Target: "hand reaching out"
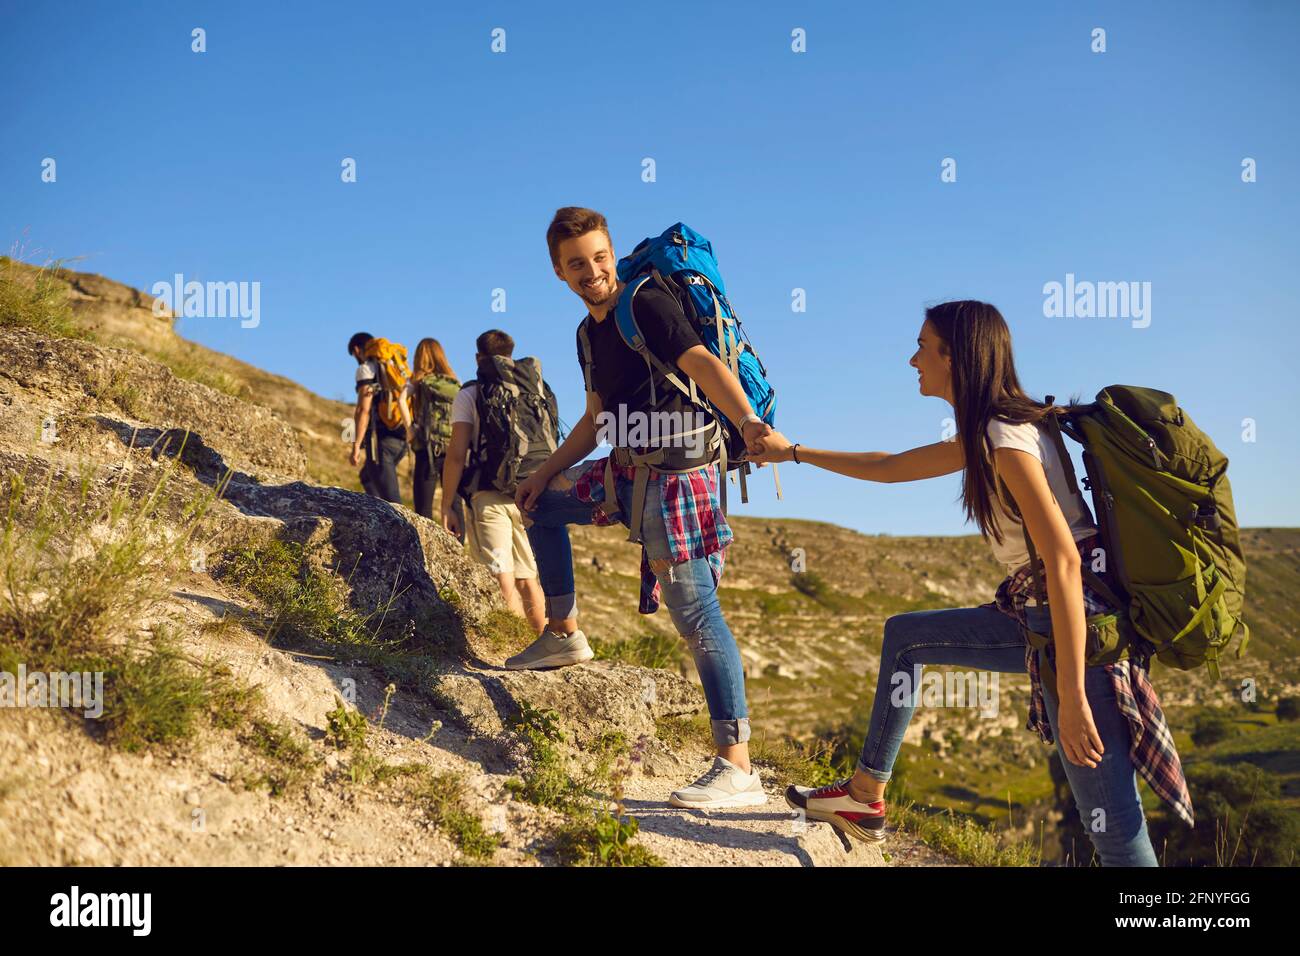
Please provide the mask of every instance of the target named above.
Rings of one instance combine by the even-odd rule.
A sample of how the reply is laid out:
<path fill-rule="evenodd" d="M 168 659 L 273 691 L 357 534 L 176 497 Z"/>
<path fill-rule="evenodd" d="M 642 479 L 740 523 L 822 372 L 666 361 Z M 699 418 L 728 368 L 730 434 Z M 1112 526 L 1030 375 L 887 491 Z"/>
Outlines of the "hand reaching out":
<path fill-rule="evenodd" d="M 772 427 L 764 422 L 751 420 L 744 427 L 742 433 L 745 440 L 750 460 L 754 460 L 759 467 L 763 466 L 764 462 L 754 459 L 753 454 L 760 448 L 763 438 L 773 433 Z"/>
<path fill-rule="evenodd" d="M 749 443 L 749 457 L 751 461 L 762 464 L 788 461 L 792 459 L 791 444 L 783 434 L 769 428 L 769 433 Z"/>

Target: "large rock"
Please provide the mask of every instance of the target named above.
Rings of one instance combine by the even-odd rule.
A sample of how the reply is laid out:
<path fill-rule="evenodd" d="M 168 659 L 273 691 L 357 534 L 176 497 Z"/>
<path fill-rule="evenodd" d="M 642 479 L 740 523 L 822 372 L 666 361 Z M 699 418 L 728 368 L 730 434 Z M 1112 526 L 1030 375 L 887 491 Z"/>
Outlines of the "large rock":
<path fill-rule="evenodd" d="M 525 703 L 536 709 L 554 711 L 570 740 L 583 749 L 607 732 L 619 731 L 632 743 L 642 735 L 656 736 L 656 721 L 665 717 L 694 715 L 704 708 L 704 699 L 698 687 L 676 674 L 604 661 L 546 671 L 510 671 L 502 669 L 463 668 L 441 675 L 435 682 L 434 691 L 459 714 L 469 728 L 483 735 L 497 735 L 510 728 Z"/>

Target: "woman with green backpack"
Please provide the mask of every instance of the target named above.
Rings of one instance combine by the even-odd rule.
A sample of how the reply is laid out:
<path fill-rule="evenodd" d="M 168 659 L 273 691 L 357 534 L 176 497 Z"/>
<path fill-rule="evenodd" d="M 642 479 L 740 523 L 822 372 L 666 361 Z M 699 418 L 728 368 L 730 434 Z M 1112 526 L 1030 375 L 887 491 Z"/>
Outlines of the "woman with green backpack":
<path fill-rule="evenodd" d="M 1093 573 L 1099 542 L 1096 524 L 1072 479 L 1073 469 L 1051 432 L 1058 407 L 1033 400 L 1022 390 L 1014 366 L 1009 329 L 996 307 L 978 301 L 955 301 L 928 308 L 911 365 L 918 370 L 921 395 L 943 398 L 952 406 L 958 434 L 952 439 L 898 453 L 825 451 L 806 448 L 776 432 L 759 441 L 764 449 L 752 461 L 808 463 L 849 477 L 884 482 L 913 481 L 962 471 L 964 508 L 1008 572 L 994 601 L 979 607 L 911 612 L 886 620 L 877 689 L 862 754 L 852 777 L 821 788 L 791 786 L 785 794 L 791 806 L 865 841 L 883 840 L 886 785 L 918 697 L 921 666 L 936 663 L 1031 676 L 1030 728 L 1057 745 L 1084 826 L 1103 866 L 1157 866 L 1136 782 L 1139 773 L 1189 826 L 1193 813 L 1181 765 L 1147 673 L 1148 661 L 1136 640 L 1122 659 L 1097 664 L 1098 628 L 1118 626 L 1103 594 L 1113 591 Z M 1047 635 L 1040 648 L 1026 636 Z"/>
<path fill-rule="evenodd" d="M 443 470 L 443 465 L 451 434 L 450 409 L 460 384 L 446 357 L 443 347 L 435 338 L 424 338 L 416 347 L 414 372 L 407 386 L 413 421 L 408 439 L 415 456 L 413 497 L 416 513 L 434 520 L 433 498 Z M 443 494 L 453 495 L 453 509 L 460 521 L 459 527 L 464 528 L 463 505 L 456 489 L 444 489 Z"/>

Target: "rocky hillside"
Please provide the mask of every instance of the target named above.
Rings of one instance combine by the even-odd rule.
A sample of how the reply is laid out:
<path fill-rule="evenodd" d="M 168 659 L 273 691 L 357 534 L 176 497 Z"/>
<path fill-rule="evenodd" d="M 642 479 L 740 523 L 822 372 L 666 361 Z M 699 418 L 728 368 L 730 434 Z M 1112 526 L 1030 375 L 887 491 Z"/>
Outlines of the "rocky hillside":
<path fill-rule="evenodd" d="M 175 331 L 175 319 L 165 307 L 155 316 L 151 295 L 95 274 L 64 270 L 45 273 L 51 285 L 65 290 L 75 324 L 97 344 L 131 350 L 166 366 L 176 377 L 201 384 L 267 408 L 290 427 L 306 460 L 304 475 L 320 484 L 361 490 L 355 470 L 346 462 L 346 448 L 341 438 L 343 421 L 351 416 L 353 406 L 318 395 L 292 381 L 180 337 Z M 9 266 L 15 278 L 25 276 L 30 282 L 38 271 L 16 263 Z"/>
<path fill-rule="evenodd" d="M 848 849 L 830 828 L 793 819 L 778 796 L 782 782 L 808 770 L 795 753 L 772 748 L 763 767 L 773 802 L 757 810 L 690 813 L 666 807 L 667 792 L 703 772 L 709 760 L 701 725 L 702 697 L 695 684 L 676 673 L 611 661 L 546 673 L 508 673 L 499 664 L 529 639 L 524 623 L 505 611 L 487 571 L 466 559 L 456 539 L 408 510 L 318 482 L 311 457 L 326 445 L 285 424 L 282 408 L 319 403 L 322 427 L 335 410 L 296 385 L 266 377 L 254 392 L 265 405 L 201 379 L 226 370 L 250 381 L 248 368 L 205 356 L 203 376 L 181 374 L 197 348 L 176 338 L 130 290 L 96 276 L 43 277 L 26 270 L 7 274 L 0 288 L 0 344 L 9 358 L 0 372 L 0 489 L 7 503 L 0 569 L 0 672 L 102 674 L 102 714 L 84 719 L 76 708 L 0 706 L 0 864 L 300 863 L 443 864 L 665 863 L 671 865 L 884 865 L 879 849 Z M 945 859 L 904 832 L 889 850 L 895 863 L 934 863 Z M 63 291 L 73 289 L 73 314 L 34 324 L 28 307 L 57 311 Z"/>

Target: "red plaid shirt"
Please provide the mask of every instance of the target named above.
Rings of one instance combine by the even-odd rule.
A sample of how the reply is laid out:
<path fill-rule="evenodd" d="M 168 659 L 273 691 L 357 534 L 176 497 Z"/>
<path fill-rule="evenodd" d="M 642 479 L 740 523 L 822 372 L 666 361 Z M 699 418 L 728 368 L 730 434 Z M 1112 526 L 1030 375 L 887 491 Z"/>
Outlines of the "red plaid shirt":
<path fill-rule="evenodd" d="M 718 474 L 716 465 L 683 474 L 651 474 L 651 480 L 661 481 L 662 512 L 671 557 L 677 562 L 703 557 L 708 559 L 716 585 L 722 576 L 726 550 L 734 537 L 718 501 Z M 571 492 L 578 500 L 593 503 L 593 524 L 603 526 L 615 523 L 619 520 L 608 517 L 601 506 L 605 497 L 603 481 L 607 458 L 591 461 L 590 467 L 579 475 Z M 660 604 L 660 588 L 643 546 L 640 565 L 641 578 L 638 611 L 643 614 L 655 613 Z M 613 466 L 616 482 L 632 482 L 635 468 L 617 465 Z"/>
<path fill-rule="evenodd" d="M 1149 679 L 1148 663 L 1145 659 L 1131 658 L 1104 666 L 1112 680 L 1119 709 L 1129 722 L 1131 733 L 1130 758 L 1135 768 L 1152 789 L 1189 827 L 1194 825 L 1193 807 L 1179 756 L 1155 691 Z M 1033 575 L 1028 562 L 1000 584 L 994 601 L 984 605 L 1007 614 L 1026 627 L 1025 607 L 1033 589 Z M 1031 696 L 1027 729 L 1037 732 L 1046 743 L 1054 742 L 1043 697 L 1038 655 L 1033 647 L 1026 643 L 1026 665 L 1031 681 Z M 1086 617 L 1114 610 L 1085 584 L 1083 588 Z M 1096 535 L 1076 542 L 1082 558 L 1087 561 L 1100 542 Z M 1051 664 L 1055 666 L 1055 644 L 1049 644 L 1047 650 Z M 1040 557 L 1039 573 L 1044 574 Z"/>

